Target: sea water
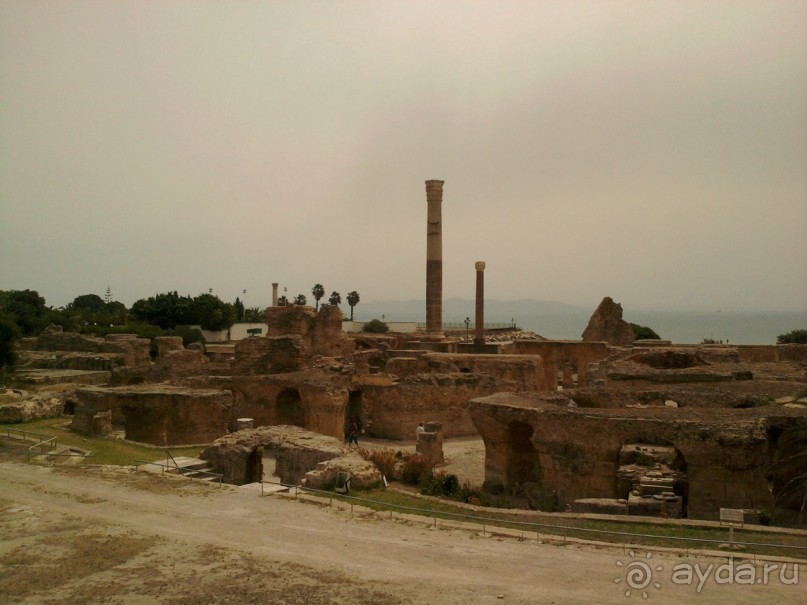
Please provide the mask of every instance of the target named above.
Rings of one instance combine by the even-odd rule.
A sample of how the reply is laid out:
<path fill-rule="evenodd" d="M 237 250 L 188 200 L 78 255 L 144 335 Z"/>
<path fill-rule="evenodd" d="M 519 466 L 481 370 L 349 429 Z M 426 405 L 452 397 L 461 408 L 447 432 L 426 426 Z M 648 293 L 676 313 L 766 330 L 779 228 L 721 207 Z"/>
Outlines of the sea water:
<path fill-rule="evenodd" d="M 634 311 L 623 315 L 626 321 L 651 328 L 663 339 L 682 344 L 696 344 L 708 339 L 729 344 L 775 344 L 779 335 L 798 329 L 807 329 L 807 313 L 695 312 Z M 528 315 L 512 318 L 520 328 L 535 332 L 548 339 L 580 339 L 590 319 L 590 313 L 565 313 L 561 314 Z M 508 322 L 510 317 L 485 317 L 485 322 Z"/>

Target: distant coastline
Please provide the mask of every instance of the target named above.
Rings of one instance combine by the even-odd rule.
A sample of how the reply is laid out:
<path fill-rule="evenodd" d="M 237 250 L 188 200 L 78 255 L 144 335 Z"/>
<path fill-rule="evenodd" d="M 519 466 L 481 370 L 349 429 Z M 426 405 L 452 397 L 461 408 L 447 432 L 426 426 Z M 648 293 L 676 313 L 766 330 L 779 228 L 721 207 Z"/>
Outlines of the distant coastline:
<path fill-rule="evenodd" d="M 763 345 L 775 345 L 777 336 L 795 329 L 807 329 L 807 312 L 731 312 L 723 311 L 707 312 L 685 311 L 633 311 L 625 308 L 624 317 L 626 321 L 650 327 L 664 339 L 681 344 L 697 344 L 708 338 L 730 344 Z M 520 328 L 537 333 L 549 339 L 580 339 L 593 310 L 553 302 L 521 300 L 517 301 L 486 301 L 485 323 L 507 323 L 513 320 Z M 375 301 L 359 304 L 355 309 L 357 321 L 367 321 L 374 318 L 404 321 L 425 321 L 425 301 Z M 444 301 L 443 317 L 445 322 L 460 323 L 467 317 L 474 318 L 473 301 L 453 298 Z"/>

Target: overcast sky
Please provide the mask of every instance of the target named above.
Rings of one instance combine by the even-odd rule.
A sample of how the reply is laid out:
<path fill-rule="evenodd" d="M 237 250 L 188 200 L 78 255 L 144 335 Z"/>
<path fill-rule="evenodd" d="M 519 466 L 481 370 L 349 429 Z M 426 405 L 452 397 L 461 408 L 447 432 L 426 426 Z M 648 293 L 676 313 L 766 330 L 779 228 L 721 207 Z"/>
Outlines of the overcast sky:
<path fill-rule="evenodd" d="M 807 1 L 703 1 L 303 2 L 0 1 L 0 290 L 34 288 L 56 307 L 82 294 L 106 292 L 125 304 L 169 289 L 193 296 L 211 289 L 226 301 L 245 296 L 247 306 L 268 306 L 273 282 L 306 295 L 317 281 L 329 292 L 358 290 L 363 300 L 425 299 L 426 210 L 425 179 L 445 179 L 443 210 L 444 297 L 474 298 L 474 261 L 486 260 L 486 296 L 498 299 L 535 298 L 594 307 L 607 295 L 627 308 L 727 310 L 807 310 Z"/>

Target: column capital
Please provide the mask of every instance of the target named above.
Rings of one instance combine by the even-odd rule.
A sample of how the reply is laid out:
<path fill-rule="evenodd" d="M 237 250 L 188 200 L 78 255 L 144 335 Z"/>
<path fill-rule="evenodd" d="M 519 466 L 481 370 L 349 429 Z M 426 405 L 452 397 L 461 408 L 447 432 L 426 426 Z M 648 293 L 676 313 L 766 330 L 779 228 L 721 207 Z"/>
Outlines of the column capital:
<path fill-rule="evenodd" d="M 483 261 L 478 261 L 475 263 L 475 267 L 476 271 L 484 271 L 487 264 Z"/>

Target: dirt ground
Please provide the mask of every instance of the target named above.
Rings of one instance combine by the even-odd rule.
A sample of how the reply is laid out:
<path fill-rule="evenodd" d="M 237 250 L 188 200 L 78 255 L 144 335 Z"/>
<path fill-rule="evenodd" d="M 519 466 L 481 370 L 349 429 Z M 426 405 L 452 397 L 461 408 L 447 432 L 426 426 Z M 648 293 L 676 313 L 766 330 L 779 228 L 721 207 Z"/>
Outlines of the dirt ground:
<path fill-rule="evenodd" d="M 794 604 L 807 602 L 807 580 L 785 586 L 776 579 L 759 585 L 716 584 L 710 579 L 698 594 L 694 585 L 677 585 L 670 581 L 672 566 L 685 560 L 653 553 L 651 559 L 626 556 L 622 550 L 553 546 L 532 541 L 481 535 L 479 531 L 433 526 L 429 520 L 391 519 L 384 513 L 324 507 L 277 495 L 261 497 L 254 489 L 212 485 L 114 467 L 54 468 L 0 460 L 0 603 L 137 605 L 142 604 L 206 605 L 287 604 L 338 605 L 351 604 L 386 605 L 631 603 L 638 602 L 703 604 L 738 603 Z M 646 600 L 635 587 L 626 597 L 627 564 L 640 558 L 653 564 L 653 582 L 645 588 Z M 701 565 L 722 563 L 703 559 Z"/>
<path fill-rule="evenodd" d="M 483 440 L 479 437 L 450 438 L 443 442 L 443 450 L 445 463 L 439 466 L 436 470 L 449 474 L 455 474 L 461 482 L 466 481 L 475 486 L 481 486 L 484 480 L 484 468 L 485 450 Z M 389 449 L 411 453 L 415 453 L 415 441 L 392 441 L 373 439 L 360 439 L 360 446 L 371 450 L 376 449 Z"/>

